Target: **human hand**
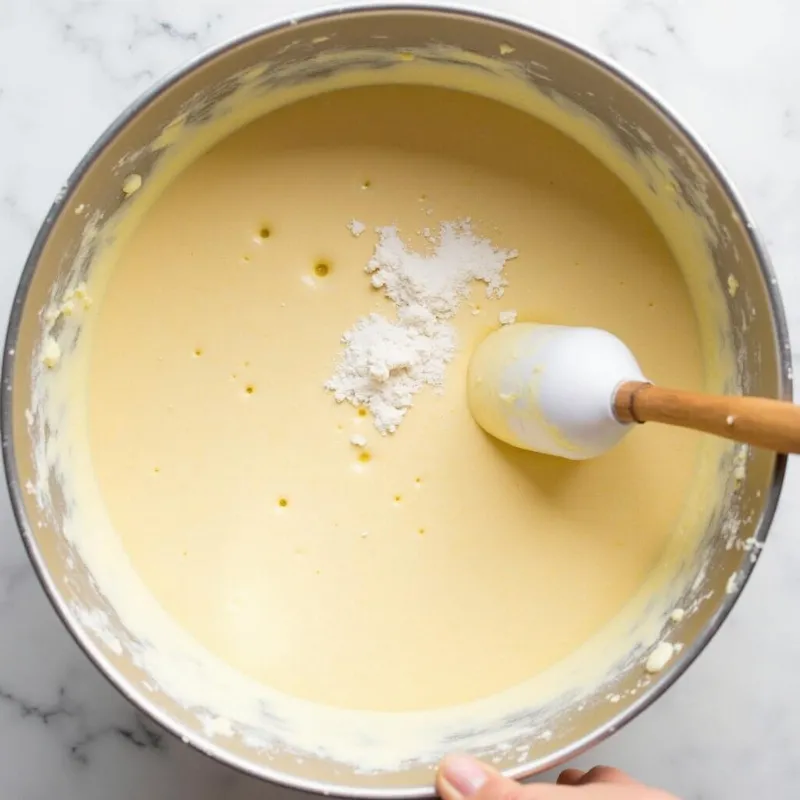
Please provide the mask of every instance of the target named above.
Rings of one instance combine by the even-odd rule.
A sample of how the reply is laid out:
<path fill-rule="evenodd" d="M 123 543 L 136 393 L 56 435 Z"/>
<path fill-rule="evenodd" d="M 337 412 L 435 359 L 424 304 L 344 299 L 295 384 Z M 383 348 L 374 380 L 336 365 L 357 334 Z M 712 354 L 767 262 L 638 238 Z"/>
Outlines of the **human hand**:
<path fill-rule="evenodd" d="M 450 756 L 444 759 L 438 770 L 436 781 L 437 791 L 443 800 L 545 800 L 678 800 L 675 797 L 659 790 L 647 787 L 620 771 L 609 767 L 596 767 L 584 773 L 580 770 L 568 769 L 561 773 L 556 784 L 537 784 L 523 785 L 509 779 L 475 759 L 465 756 Z"/>

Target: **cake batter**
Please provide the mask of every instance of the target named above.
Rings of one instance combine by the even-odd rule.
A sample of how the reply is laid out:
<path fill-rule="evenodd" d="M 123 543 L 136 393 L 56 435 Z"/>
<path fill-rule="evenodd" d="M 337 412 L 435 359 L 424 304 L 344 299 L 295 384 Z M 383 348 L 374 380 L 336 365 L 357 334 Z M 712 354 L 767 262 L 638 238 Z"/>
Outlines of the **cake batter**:
<path fill-rule="evenodd" d="M 703 374 L 698 332 L 686 286 L 661 235 L 623 184 L 582 148 L 547 125 L 492 101 L 440 88 L 386 86 L 332 92 L 276 111 L 223 141 L 183 172 L 157 201 L 120 254 L 93 331 L 89 393 L 92 461 L 108 513 L 136 570 L 167 612 L 203 645 L 246 675 L 291 695 L 343 708 L 394 711 L 440 708 L 492 695 L 528 679 L 566 657 L 615 616 L 647 578 L 673 531 L 694 473 L 698 438 L 689 432 L 646 427 L 603 458 L 579 464 L 512 450 L 485 435 L 468 415 L 464 378 L 471 349 L 512 308 L 520 319 L 608 328 L 628 344 L 655 382 L 700 390 Z M 477 286 L 454 320 L 459 345 L 441 393 L 420 391 L 397 433 L 384 437 L 353 406 L 335 403 L 323 388 L 339 355 L 341 334 L 371 310 L 391 317 L 393 308 L 363 272 L 376 242 L 375 227 L 394 224 L 416 250 L 427 246 L 422 229 L 468 217 L 477 233 L 520 255 L 504 268 L 509 284 L 502 299 L 489 301 Z M 354 219 L 367 227 L 358 237 L 349 227 Z"/>

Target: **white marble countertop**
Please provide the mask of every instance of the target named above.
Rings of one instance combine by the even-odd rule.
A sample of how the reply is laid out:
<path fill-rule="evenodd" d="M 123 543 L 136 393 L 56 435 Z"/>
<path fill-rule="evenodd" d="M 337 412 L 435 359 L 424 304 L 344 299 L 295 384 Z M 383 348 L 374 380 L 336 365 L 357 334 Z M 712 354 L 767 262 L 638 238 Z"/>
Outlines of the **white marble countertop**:
<path fill-rule="evenodd" d="M 526 18 L 576 39 L 625 65 L 658 92 L 698 131 L 727 168 L 763 232 L 777 270 L 794 341 L 800 341 L 800 69 L 800 4 L 787 0 L 481 0 L 484 7 Z M 153 80 L 204 49 L 253 26 L 319 6 L 315 0 L 0 0 L 0 240 L 5 255 L 0 262 L 0 318 L 5 318 L 26 255 L 40 221 L 65 177 L 107 124 Z M 744 596 L 718 636 L 679 684 L 640 718 L 580 761 L 612 763 L 687 800 L 788 800 L 800 797 L 800 627 L 791 622 L 800 610 L 800 536 L 791 531 L 800 521 L 800 471 L 793 463 L 771 537 Z M 144 720 L 104 680 L 61 627 L 26 560 L 4 492 L 0 498 L 0 796 L 9 800 L 83 800 L 259 798 L 285 793 L 212 763 Z"/>

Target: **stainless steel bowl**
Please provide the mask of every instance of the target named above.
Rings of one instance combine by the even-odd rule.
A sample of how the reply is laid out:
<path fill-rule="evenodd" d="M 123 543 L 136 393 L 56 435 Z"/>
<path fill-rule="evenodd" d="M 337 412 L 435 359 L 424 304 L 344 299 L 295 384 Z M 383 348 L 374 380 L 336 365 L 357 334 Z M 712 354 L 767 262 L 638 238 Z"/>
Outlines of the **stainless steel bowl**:
<path fill-rule="evenodd" d="M 708 152 L 664 104 L 617 67 L 559 37 L 507 19 L 443 8 L 384 7 L 342 9 L 289 21 L 254 32 L 210 52 L 151 89 L 113 124 L 78 166 L 47 215 L 24 268 L 10 318 L 3 363 L 2 436 L 5 469 L 16 518 L 33 565 L 59 616 L 93 662 L 128 699 L 166 728 L 204 752 L 245 772 L 296 788 L 348 796 L 373 797 L 432 796 L 430 764 L 418 763 L 393 773 L 363 774 L 349 766 L 308 757 L 300 764 L 286 753 L 262 754 L 237 741 L 206 736 L 195 717 L 164 693 L 145 691 L 146 675 L 123 653 L 116 653 L 83 624 L 73 607 L 103 607 L 104 602 L 86 571 L 67 571 L 66 560 L 75 556 L 59 530 L 58 520 L 45 515 L 24 488 L 34 471 L 26 412 L 30 402 L 34 352 L 41 333 L 39 316 L 54 286 L 74 264 L 83 231 L 83 220 L 72 211 L 83 202 L 111 217 L 120 205 L 120 166 L 147 176 L 161 157 L 147 146 L 192 98 L 203 92 L 208 107 L 196 109 L 198 120 L 230 93 L 232 76 L 264 64 L 307 63 L 306 79 L 325 70 L 315 66 L 317 56 L 330 50 L 359 52 L 361 66 L 372 67 L 370 53 L 420 50 L 432 43 L 495 60 L 501 43 L 540 92 L 551 93 L 582 108 L 628 151 L 658 152 L 677 167 L 678 190 L 703 185 L 705 204 L 696 213 L 713 217 L 721 235 L 709 246 L 720 288 L 733 273 L 741 284 L 738 292 L 723 293 L 739 357 L 737 382 L 751 393 L 780 399 L 791 396 L 788 334 L 781 304 L 767 257 L 734 190 Z M 714 592 L 682 625 L 678 636 L 687 645 L 673 665 L 634 696 L 625 694 L 632 676 L 623 674 L 617 687 L 604 686 L 602 692 L 617 691 L 626 698 L 618 704 L 589 703 L 563 727 L 556 725 L 551 741 L 535 741 L 524 764 L 512 748 L 495 763 L 512 776 L 524 776 L 558 765 L 610 735 L 657 699 L 697 657 L 731 610 L 753 568 L 752 552 L 729 547 L 713 525 L 705 539 L 710 565 L 694 586 L 697 593 Z M 778 501 L 786 458 L 754 451 L 740 495 L 741 540 L 752 536 L 757 548 L 764 542 Z M 739 571 L 736 586 L 726 586 L 730 574 Z"/>

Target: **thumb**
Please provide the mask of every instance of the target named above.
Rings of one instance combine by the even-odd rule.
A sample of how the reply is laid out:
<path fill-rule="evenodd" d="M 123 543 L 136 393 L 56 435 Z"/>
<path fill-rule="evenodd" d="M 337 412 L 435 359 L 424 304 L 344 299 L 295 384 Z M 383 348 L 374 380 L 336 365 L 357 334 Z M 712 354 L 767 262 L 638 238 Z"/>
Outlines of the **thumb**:
<path fill-rule="evenodd" d="M 569 789 L 541 784 L 524 786 L 502 775 L 495 770 L 474 758 L 464 755 L 453 755 L 445 758 L 440 765 L 436 779 L 437 792 L 443 800 L 464 800 L 469 797 L 473 800 L 560 800 Z"/>

